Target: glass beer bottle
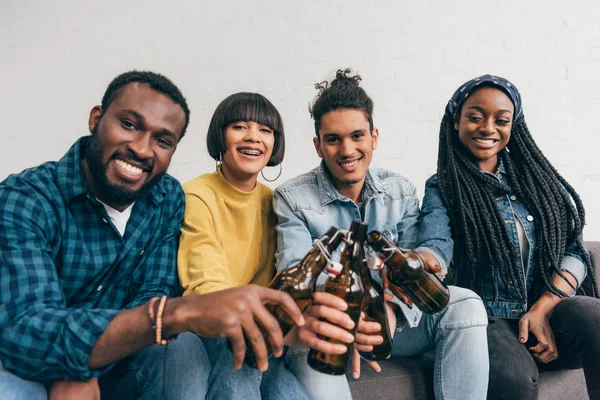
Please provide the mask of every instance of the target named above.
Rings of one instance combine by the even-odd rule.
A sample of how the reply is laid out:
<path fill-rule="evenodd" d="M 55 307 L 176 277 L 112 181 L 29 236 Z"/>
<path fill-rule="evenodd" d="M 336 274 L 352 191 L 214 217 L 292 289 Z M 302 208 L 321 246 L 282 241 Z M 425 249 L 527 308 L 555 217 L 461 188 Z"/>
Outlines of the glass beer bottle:
<path fill-rule="evenodd" d="M 346 312 L 356 325 L 350 332 L 355 337 L 364 297 L 364 288 L 359 273 L 362 261 L 361 254 L 365 256 L 363 248 L 368 226 L 363 223 L 355 221 L 352 225 L 346 245 L 340 261 L 342 268 L 339 272 L 328 268 L 329 276 L 324 285 L 324 291 L 344 299 L 348 306 Z M 311 349 L 308 356 L 308 364 L 314 369 L 320 372 L 333 375 L 343 375 L 353 349 L 353 343 L 346 343 L 322 337 L 322 339 L 347 346 L 347 351 L 343 354 L 328 354 Z"/>
<path fill-rule="evenodd" d="M 365 320 L 379 323 L 381 327 L 380 335 L 383 337 L 383 342 L 378 345 L 374 345 L 372 351 L 368 352 L 359 351 L 359 355 L 364 359 L 368 361 L 379 361 L 388 358 L 392 350 L 393 344 L 393 338 L 391 333 L 387 314 L 383 288 L 380 283 L 373 279 L 366 260 L 362 262 L 360 271 L 365 293 L 362 310 L 365 314 Z M 363 251 L 363 260 L 364 258 L 364 249 Z"/>
<path fill-rule="evenodd" d="M 340 244 L 345 237 L 345 233 L 332 226 L 320 239 L 315 240 L 315 245 L 298 264 L 277 273 L 269 285 L 269 288 L 286 292 L 293 298 L 301 312 L 304 312 L 311 302 L 311 297 L 315 284 L 316 280 L 327 264 L 331 254 Z M 294 323 L 288 314 L 280 306 L 266 305 L 267 309 L 273 314 L 278 321 L 284 336 L 289 332 Z M 251 366 L 256 366 L 255 356 L 250 345 L 248 343 L 244 362 Z"/>
<path fill-rule="evenodd" d="M 304 312 L 311 302 L 311 297 L 315 284 L 316 280 L 327 264 L 331 254 L 340 244 L 346 235 L 343 232 L 332 226 L 318 241 L 315 241 L 315 247 L 297 264 L 287 269 L 278 272 L 271 282 L 268 288 L 287 292 L 295 301 L 301 312 Z M 288 333 L 294 323 L 287 313 L 279 306 L 271 306 L 267 305 L 267 307 L 274 315 L 280 324 L 284 336 Z"/>
<path fill-rule="evenodd" d="M 372 231 L 367 238 L 368 244 L 384 258 L 384 262 L 389 271 L 388 274 L 391 283 L 401 288 L 422 311 L 429 314 L 441 311 L 445 307 L 449 300 L 449 291 L 445 284 L 441 281 L 437 275 L 430 273 L 426 271 L 424 262 L 418 254 L 412 251 L 399 248 L 378 231 Z"/>

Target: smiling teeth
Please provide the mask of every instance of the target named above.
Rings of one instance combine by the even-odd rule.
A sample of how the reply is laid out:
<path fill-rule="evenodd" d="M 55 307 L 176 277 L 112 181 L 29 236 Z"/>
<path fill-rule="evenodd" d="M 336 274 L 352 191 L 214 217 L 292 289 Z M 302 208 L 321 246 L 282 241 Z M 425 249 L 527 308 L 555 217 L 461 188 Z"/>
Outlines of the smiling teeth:
<path fill-rule="evenodd" d="M 355 161 L 347 162 L 341 162 L 340 164 L 343 166 L 352 166 L 358 162 L 358 160 L 353 160 Z"/>
<path fill-rule="evenodd" d="M 474 141 L 486 144 L 491 144 L 496 142 L 496 140 L 494 139 L 490 139 L 474 138 Z"/>
<path fill-rule="evenodd" d="M 242 149 L 238 151 L 244 154 L 253 156 L 257 156 L 261 155 L 261 152 L 257 150 Z"/>
<path fill-rule="evenodd" d="M 143 170 L 140 168 L 132 165 L 122 160 L 117 159 L 115 161 L 118 166 L 127 172 L 134 175 L 139 175 L 143 173 Z"/>

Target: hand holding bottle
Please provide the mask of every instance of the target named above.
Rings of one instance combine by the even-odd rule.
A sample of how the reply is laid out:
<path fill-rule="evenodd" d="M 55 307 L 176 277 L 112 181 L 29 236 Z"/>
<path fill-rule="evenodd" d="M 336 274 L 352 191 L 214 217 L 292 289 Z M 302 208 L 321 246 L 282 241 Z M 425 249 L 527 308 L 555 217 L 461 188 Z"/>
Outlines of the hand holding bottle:
<path fill-rule="evenodd" d="M 425 269 L 428 273 L 433 273 L 442 278 L 446 275 L 442 274 L 442 270 L 437 259 L 434 255 L 427 251 L 417 251 L 417 253 L 422 259 L 424 263 Z"/>
<path fill-rule="evenodd" d="M 345 343 L 352 343 L 355 339 L 348 331 L 354 329 L 354 323 L 350 317 L 346 314 L 347 304 L 340 298 L 329 293 L 318 292 L 312 294 L 312 304 L 304 313 L 305 324 L 302 328 L 294 327 L 285 338 L 285 344 L 294 347 L 308 347 L 329 354 L 344 354 L 347 350 L 347 346 L 322 339 L 318 335 L 322 337 L 331 339 Z"/>
<path fill-rule="evenodd" d="M 361 365 L 361 358 L 358 352 L 368 352 L 372 351 L 374 346 L 379 345 L 383 342 L 383 338 L 381 335 L 381 330 L 382 328 L 380 324 L 376 322 L 366 320 L 364 313 L 361 313 L 361 318 L 359 321 L 356 337 L 354 352 L 352 360 L 352 374 L 354 379 L 358 379 L 360 377 Z M 367 363 L 371 368 L 377 372 L 381 372 L 381 368 L 376 361 L 367 361 Z"/>
<path fill-rule="evenodd" d="M 372 231 L 368 236 L 368 244 L 383 257 L 387 270 L 385 274 L 391 283 L 390 288 L 394 294 L 401 298 L 402 294 L 409 296 L 411 301 L 417 305 L 424 312 L 429 314 L 441 311 L 449 301 L 449 290 L 436 274 L 430 273 L 419 255 L 413 251 L 400 248 L 393 243 L 378 231 Z M 399 290 L 393 286 L 399 286 L 404 290 Z"/>

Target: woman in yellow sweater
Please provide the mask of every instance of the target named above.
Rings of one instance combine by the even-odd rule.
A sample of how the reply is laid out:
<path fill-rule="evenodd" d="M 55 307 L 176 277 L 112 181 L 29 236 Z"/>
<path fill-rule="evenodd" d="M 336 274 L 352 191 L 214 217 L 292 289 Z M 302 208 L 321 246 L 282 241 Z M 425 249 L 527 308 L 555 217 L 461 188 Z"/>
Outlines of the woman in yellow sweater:
<path fill-rule="evenodd" d="M 272 207 L 273 190 L 256 181 L 264 166 L 278 166 L 283 160 L 285 144 L 282 118 L 271 102 L 262 95 L 254 93 L 237 93 L 226 98 L 217 108 L 210 123 L 207 138 L 208 153 L 217 161 L 217 171 L 200 176 L 183 185 L 186 196 L 186 207 L 180 243 L 178 259 L 179 274 L 184 294 L 205 294 L 251 283 L 267 286 L 274 274 L 274 255 L 276 243 L 275 225 L 277 220 Z"/>
<path fill-rule="evenodd" d="M 178 256 L 178 269 L 184 295 L 202 295 L 252 283 L 267 286 L 274 274 L 275 233 L 276 217 L 272 208 L 273 190 L 256 181 L 263 167 L 280 164 L 284 154 L 284 134 L 281 116 L 271 102 L 262 95 L 253 93 L 236 93 L 226 98 L 214 111 L 207 135 L 208 152 L 217 162 L 216 172 L 201 175 L 183 185 L 186 197 L 186 206 Z M 240 371 L 232 374 L 233 357 L 227 348 L 225 339 L 202 339 L 213 368 L 209 377 L 207 398 L 224 399 L 258 398 L 269 399 L 289 398 L 308 399 L 308 395 L 296 378 L 285 366 L 283 360 L 270 357 L 268 370 L 264 373 L 244 365 Z"/>
<path fill-rule="evenodd" d="M 282 162 L 285 148 L 283 124 L 280 114 L 270 101 L 260 94 L 250 93 L 237 93 L 226 98 L 217 108 L 210 123 L 207 138 L 208 153 L 217 161 L 217 171 L 200 176 L 184 184 L 186 207 L 178 257 L 179 276 L 185 295 L 205 294 L 251 283 L 267 286 L 274 274 L 275 232 L 276 217 L 272 207 L 273 190 L 256 181 L 264 166 L 277 166 Z M 234 374 L 229 372 L 234 359 L 227 349 L 225 339 L 202 339 L 203 343 L 211 362 L 211 370 L 207 399 L 309 399 L 309 395 L 291 371 L 286 368 L 283 358 L 270 357 L 268 370 L 263 373 L 256 369 L 245 366 Z M 332 354 L 340 354 L 346 351 L 345 346 L 320 339 L 326 337 L 349 343 L 354 339 L 345 329 L 351 329 L 353 324 L 344 312 L 346 304 L 336 297 L 326 293 L 318 293 L 313 296 L 313 305 L 304 313 L 306 324 L 302 329 L 294 329 L 284 338 L 287 345 L 309 347 Z M 324 387 L 335 391 L 335 382 L 327 375 L 311 370 L 302 379 L 305 385 Z"/>

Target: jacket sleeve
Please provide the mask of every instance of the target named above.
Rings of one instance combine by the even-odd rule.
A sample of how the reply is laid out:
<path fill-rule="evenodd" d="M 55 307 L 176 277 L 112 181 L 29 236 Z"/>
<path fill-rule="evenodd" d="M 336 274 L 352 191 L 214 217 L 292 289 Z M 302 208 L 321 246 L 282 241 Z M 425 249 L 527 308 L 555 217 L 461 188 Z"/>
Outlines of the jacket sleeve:
<path fill-rule="evenodd" d="M 396 245 L 402 248 L 411 249 L 415 247 L 417 238 L 418 228 L 417 221 L 419 214 L 419 201 L 416 195 L 416 191 L 413 186 L 413 193 L 405 198 L 405 203 L 406 205 L 403 216 L 397 224 L 398 239 Z"/>
<path fill-rule="evenodd" d="M 276 265 L 278 271 L 284 270 L 298 263 L 313 247 L 312 237 L 305 221 L 294 211 L 287 198 L 281 190 L 277 189 L 274 194 L 273 202 L 274 210 L 278 219 L 278 223 L 276 227 L 277 237 Z"/>
<path fill-rule="evenodd" d="M 416 251 L 428 251 L 436 257 L 442 270 L 441 275 L 445 275 L 450 262 L 453 256 L 453 249 L 454 243 L 450 226 L 450 222 L 445 205 L 443 203 L 435 175 L 427 181 L 421 211 L 418 218 L 418 225 L 417 246 Z"/>
<path fill-rule="evenodd" d="M 577 281 L 577 285 L 576 288 L 579 288 L 585 279 L 587 275 L 587 268 L 583 260 L 584 259 L 582 254 L 577 243 L 579 241 L 583 242 L 583 236 L 582 234 L 578 237 L 577 241 L 572 244 L 566 249 L 565 254 L 561 262 L 560 270 L 566 271 L 573 275 Z M 588 251 L 584 246 L 584 251 L 589 255 Z"/>

